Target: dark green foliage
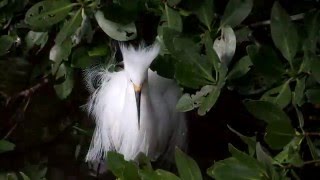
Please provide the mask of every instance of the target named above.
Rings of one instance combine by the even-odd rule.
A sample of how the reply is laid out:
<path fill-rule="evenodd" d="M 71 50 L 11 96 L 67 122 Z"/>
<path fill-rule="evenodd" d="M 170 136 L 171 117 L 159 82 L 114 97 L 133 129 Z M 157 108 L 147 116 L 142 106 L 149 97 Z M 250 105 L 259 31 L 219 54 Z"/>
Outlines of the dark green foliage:
<path fill-rule="evenodd" d="M 251 134 L 228 125 L 229 131 L 243 141 L 244 149 L 228 144 L 229 156 L 217 159 L 211 161 L 212 167 L 204 167 L 180 150 L 176 148 L 175 159 L 176 171 L 154 170 L 147 158 L 142 155 L 140 163 L 125 161 L 122 155 L 110 151 L 107 156 L 108 169 L 119 179 L 149 179 L 196 180 L 214 178 L 218 180 L 239 179 L 275 179 L 304 178 L 299 171 L 315 167 L 320 162 L 319 155 L 319 116 L 311 113 L 314 109 L 319 112 L 320 96 L 320 52 L 319 48 L 320 32 L 320 11 L 312 6 L 317 3 L 302 1 L 291 4 L 286 1 L 238 0 L 221 1 L 215 0 L 198 1 L 194 0 L 136 0 L 132 1 L 120 0 L 107 1 L 97 0 L 0 0 L 0 162 L 0 179 L 64 179 L 54 164 L 61 164 L 69 171 L 81 172 L 83 176 L 90 176 L 84 158 L 92 132 L 87 124 L 89 120 L 79 107 L 85 103 L 88 95 L 83 83 L 82 70 L 97 64 L 107 65 L 116 71 L 120 66 L 116 59 L 120 59 L 115 41 L 129 41 L 135 44 L 143 40 L 148 44 L 156 40 L 161 46 L 160 54 L 150 67 L 163 77 L 174 79 L 180 86 L 183 94 L 176 106 L 177 110 L 183 112 L 192 111 L 201 116 L 214 112 L 216 103 L 224 100 L 225 92 L 230 91 L 239 95 L 247 113 L 252 115 L 259 127 Z M 55 144 L 54 149 L 49 148 L 49 144 Z M 227 109 L 228 113 L 233 113 L 234 109 Z M 212 122 L 216 120 L 213 114 Z"/>

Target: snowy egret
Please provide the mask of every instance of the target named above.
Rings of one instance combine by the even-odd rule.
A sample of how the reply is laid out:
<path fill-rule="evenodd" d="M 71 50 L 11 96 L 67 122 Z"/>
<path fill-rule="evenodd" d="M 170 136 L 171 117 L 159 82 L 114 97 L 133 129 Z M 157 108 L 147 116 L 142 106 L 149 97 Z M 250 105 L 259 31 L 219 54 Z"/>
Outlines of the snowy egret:
<path fill-rule="evenodd" d="M 87 109 L 90 115 L 95 119 L 96 125 L 89 150 L 86 157 L 86 161 L 99 161 L 103 155 L 110 151 L 116 151 L 124 155 L 125 160 L 136 160 L 139 153 L 143 153 L 152 160 L 158 159 L 160 155 L 166 160 L 171 160 L 175 146 L 185 148 L 186 132 L 185 114 L 176 111 L 175 106 L 178 100 L 180 94 L 180 90 L 174 81 L 161 77 L 148 68 L 159 52 L 160 46 L 156 43 L 146 48 L 143 44 L 136 48 L 132 46 L 120 45 L 123 59 L 124 67 L 123 71 L 114 72 L 110 72 L 106 69 L 100 69 L 100 71 L 88 71 L 86 78 L 89 89 L 93 88 L 92 84 L 93 78 L 98 75 L 101 83 L 99 87 L 93 90 L 91 95 L 87 104 Z"/>

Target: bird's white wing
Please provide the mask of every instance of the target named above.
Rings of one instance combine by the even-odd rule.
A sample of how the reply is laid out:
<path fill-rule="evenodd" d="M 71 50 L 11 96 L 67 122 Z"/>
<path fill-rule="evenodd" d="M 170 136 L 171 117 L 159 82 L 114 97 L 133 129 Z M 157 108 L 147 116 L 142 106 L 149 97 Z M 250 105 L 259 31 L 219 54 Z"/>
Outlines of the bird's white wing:
<path fill-rule="evenodd" d="M 115 135 L 119 134 L 113 132 L 118 130 L 119 121 L 114 121 L 117 119 L 116 115 L 120 114 L 122 108 L 125 100 L 123 95 L 125 91 L 126 84 L 124 72 L 117 72 L 111 73 L 106 71 L 102 72 L 98 71 L 94 73 L 101 73 L 102 75 L 100 78 L 101 83 L 99 87 L 93 90 L 93 92 L 90 97 L 86 106 L 88 112 L 95 120 L 96 126 L 91 143 L 90 148 L 86 157 L 86 161 L 95 161 L 100 159 L 105 151 L 112 150 L 118 146 L 113 142 L 120 142 L 114 139 L 120 139 Z M 89 75 L 93 77 L 93 73 Z M 90 84 L 87 86 L 90 87 Z"/>
<path fill-rule="evenodd" d="M 174 150 L 176 146 L 183 149 L 186 147 L 186 132 L 187 130 L 185 118 L 185 114 L 177 111 L 176 108 L 176 104 L 181 95 L 181 92 L 178 86 L 173 80 L 161 77 L 154 72 L 149 69 L 148 78 L 149 85 L 150 91 L 150 95 L 154 98 L 150 99 L 155 110 L 155 113 L 159 122 L 158 127 L 160 147 L 165 155 L 170 159 Z"/>

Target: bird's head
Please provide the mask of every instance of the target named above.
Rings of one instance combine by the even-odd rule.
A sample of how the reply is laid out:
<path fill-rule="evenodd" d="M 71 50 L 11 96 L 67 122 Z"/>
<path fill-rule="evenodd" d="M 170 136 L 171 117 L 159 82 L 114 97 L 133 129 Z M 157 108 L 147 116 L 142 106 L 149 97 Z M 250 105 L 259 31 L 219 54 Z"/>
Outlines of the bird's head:
<path fill-rule="evenodd" d="M 143 46 L 145 45 L 140 45 L 140 46 L 136 48 L 130 45 L 130 46 L 121 45 L 121 50 L 123 58 L 124 66 L 124 70 L 126 73 L 128 79 L 132 85 L 134 89 L 136 97 L 136 101 L 138 114 L 138 125 L 140 122 L 140 104 L 141 92 L 145 79 L 146 81 L 148 69 L 150 65 L 155 58 L 159 54 L 160 48 L 159 44 L 156 43 L 152 45 L 147 47 Z"/>
<path fill-rule="evenodd" d="M 159 53 L 160 47 L 157 43 L 153 44 L 153 45 L 146 47 L 142 45 L 136 48 L 132 46 L 127 46 L 123 45 L 121 46 L 121 50 L 123 58 L 124 65 L 124 69 L 127 75 L 128 79 L 134 84 L 137 89 L 142 86 L 147 76 L 147 72 L 150 65 Z"/>

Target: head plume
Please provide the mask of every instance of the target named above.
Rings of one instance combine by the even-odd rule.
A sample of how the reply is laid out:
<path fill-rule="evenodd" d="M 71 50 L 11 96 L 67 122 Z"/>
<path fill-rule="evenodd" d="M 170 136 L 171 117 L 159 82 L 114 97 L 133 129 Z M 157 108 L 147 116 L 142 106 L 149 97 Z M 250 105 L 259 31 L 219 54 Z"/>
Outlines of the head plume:
<path fill-rule="evenodd" d="M 160 45 L 158 43 L 154 43 L 154 44 L 150 46 L 146 46 L 142 43 L 137 47 L 136 48 L 131 45 L 127 46 L 123 44 L 120 47 L 122 53 L 124 65 L 124 68 L 127 73 L 127 74 L 132 82 L 138 85 L 142 84 L 145 78 L 148 69 L 152 62 L 156 57 L 159 53 L 160 49 Z"/>

